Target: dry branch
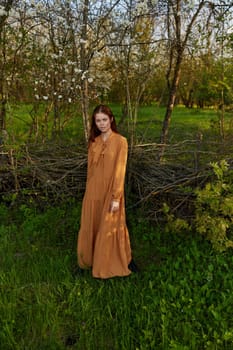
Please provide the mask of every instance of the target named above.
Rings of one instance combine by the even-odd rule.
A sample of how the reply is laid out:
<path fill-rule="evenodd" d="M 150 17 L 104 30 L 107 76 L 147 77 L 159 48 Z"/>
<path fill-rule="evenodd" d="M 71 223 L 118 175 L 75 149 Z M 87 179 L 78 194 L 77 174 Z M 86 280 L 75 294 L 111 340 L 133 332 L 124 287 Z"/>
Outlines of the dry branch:
<path fill-rule="evenodd" d="M 153 212 L 159 211 L 161 207 L 161 200 L 169 200 L 174 208 L 184 207 L 183 203 L 187 204 L 188 200 L 193 196 L 193 188 L 205 182 L 211 176 L 210 161 L 217 161 L 224 158 L 232 165 L 232 144 L 224 145 L 216 143 L 199 144 L 195 141 L 186 140 L 177 144 L 167 145 L 163 162 L 159 163 L 157 155 L 160 149 L 160 144 L 151 143 L 137 145 L 129 150 L 129 158 L 127 172 L 127 186 L 134 195 L 134 203 L 129 208 L 149 202 L 153 202 Z M 24 147 L 17 149 L 10 147 L 0 150 L 0 195 L 9 195 L 13 193 L 22 193 L 31 196 L 45 196 L 53 198 L 76 197 L 83 194 L 85 187 L 86 177 L 87 155 L 86 149 L 77 145 L 67 146 L 52 145 L 40 147 Z M 190 192 L 184 189 L 190 188 Z"/>

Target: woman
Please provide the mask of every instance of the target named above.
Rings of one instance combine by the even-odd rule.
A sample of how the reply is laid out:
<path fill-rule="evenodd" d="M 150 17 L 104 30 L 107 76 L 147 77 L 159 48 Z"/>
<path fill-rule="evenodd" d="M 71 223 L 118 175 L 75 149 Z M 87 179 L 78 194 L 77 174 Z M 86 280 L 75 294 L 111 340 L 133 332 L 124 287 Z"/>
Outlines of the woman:
<path fill-rule="evenodd" d="M 128 147 L 126 139 L 117 132 L 115 119 L 112 112 L 108 106 L 100 105 L 93 110 L 89 141 L 88 154 L 88 165 L 86 189 L 82 206 L 81 225 L 78 237 L 78 264 L 81 269 L 92 267 L 92 273 L 93 277 L 106 279 L 116 276 L 126 276 L 130 274 L 132 269 L 130 240 L 125 218 L 124 186 Z"/>

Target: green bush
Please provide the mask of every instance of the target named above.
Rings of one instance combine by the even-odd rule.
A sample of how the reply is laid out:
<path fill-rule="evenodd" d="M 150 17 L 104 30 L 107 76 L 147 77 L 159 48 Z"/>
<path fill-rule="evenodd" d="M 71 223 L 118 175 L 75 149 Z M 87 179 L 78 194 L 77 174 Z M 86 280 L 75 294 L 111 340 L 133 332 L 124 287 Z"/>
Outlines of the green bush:
<path fill-rule="evenodd" d="M 223 160 L 219 163 L 211 163 L 214 173 L 214 177 L 212 181 L 207 183 L 204 188 L 198 188 L 195 192 L 197 196 L 195 203 L 195 218 L 194 222 L 196 231 L 205 236 L 209 240 L 210 240 L 214 248 L 221 251 L 233 246 L 232 233 L 233 235 L 233 171 L 229 170 L 229 166 L 225 160 Z"/>
<path fill-rule="evenodd" d="M 206 183 L 204 187 L 197 187 L 194 191 L 195 198 L 193 202 L 194 208 L 193 218 L 188 220 L 186 217 L 180 218 L 174 213 L 167 203 L 163 203 L 162 211 L 165 217 L 166 222 L 164 228 L 165 232 L 184 234 L 196 232 L 202 235 L 208 240 L 210 241 L 214 249 L 218 251 L 224 251 L 229 248 L 233 248 L 233 171 L 229 169 L 228 163 L 224 160 L 223 160 L 218 163 L 211 163 L 211 167 L 213 174 L 211 174 L 211 179 Z"/>

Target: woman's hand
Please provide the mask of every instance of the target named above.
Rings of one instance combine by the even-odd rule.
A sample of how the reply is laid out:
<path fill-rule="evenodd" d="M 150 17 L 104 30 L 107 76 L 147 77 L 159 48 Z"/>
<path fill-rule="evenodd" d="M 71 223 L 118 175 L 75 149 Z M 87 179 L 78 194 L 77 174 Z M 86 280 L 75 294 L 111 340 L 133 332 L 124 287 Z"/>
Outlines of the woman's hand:
<path fill-rule="evenodd" d="M 112 201 L 110 207 L 110 212 L 112 212 L 113 213 L 118 211 L 119 209 L 119 202 L 117 201 Z"/>

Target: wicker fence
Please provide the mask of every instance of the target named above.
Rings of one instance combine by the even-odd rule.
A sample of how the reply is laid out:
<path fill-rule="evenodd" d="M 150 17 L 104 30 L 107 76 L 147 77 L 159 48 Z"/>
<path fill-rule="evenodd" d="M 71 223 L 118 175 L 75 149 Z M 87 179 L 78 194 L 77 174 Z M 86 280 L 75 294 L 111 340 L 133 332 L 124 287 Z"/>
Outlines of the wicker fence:
<path fill-rule="evenodd" d="M 158 156 L 161 145 L 155 143 L 145 144 L 139 144 L 129 149 L 126 185 L 129 193 L 134 195 L 134 200 L 130 207 L 141 205 L 149 202 L 153 204 L 153 211 L 156 212 L 159 207 L 162 197 L 171 202 L 173 206 L 181 208 L 186 200 L 192 198 L 192 188 L 204 184 L 212 175 L 210 164 L 225 158 L 231 168 L 233 164 L 233 148 L 231 140 L 219 143 L 215 142 L 201 143 L 194 140 L 187 140 L 176 144 L 166 145 L 163 160 L 159 162 Z M 42 146 L 26 146 L 19 148 L 7 147 L 0 149 L 0 196 L 9 196 L 13 194 L 38 197 L 43 196 L 53 199 L 60 199 L 82 195 L 85 189 L 87 157 L 86 149 L 77 145 L 68 146 L 50 145 Z"/>

